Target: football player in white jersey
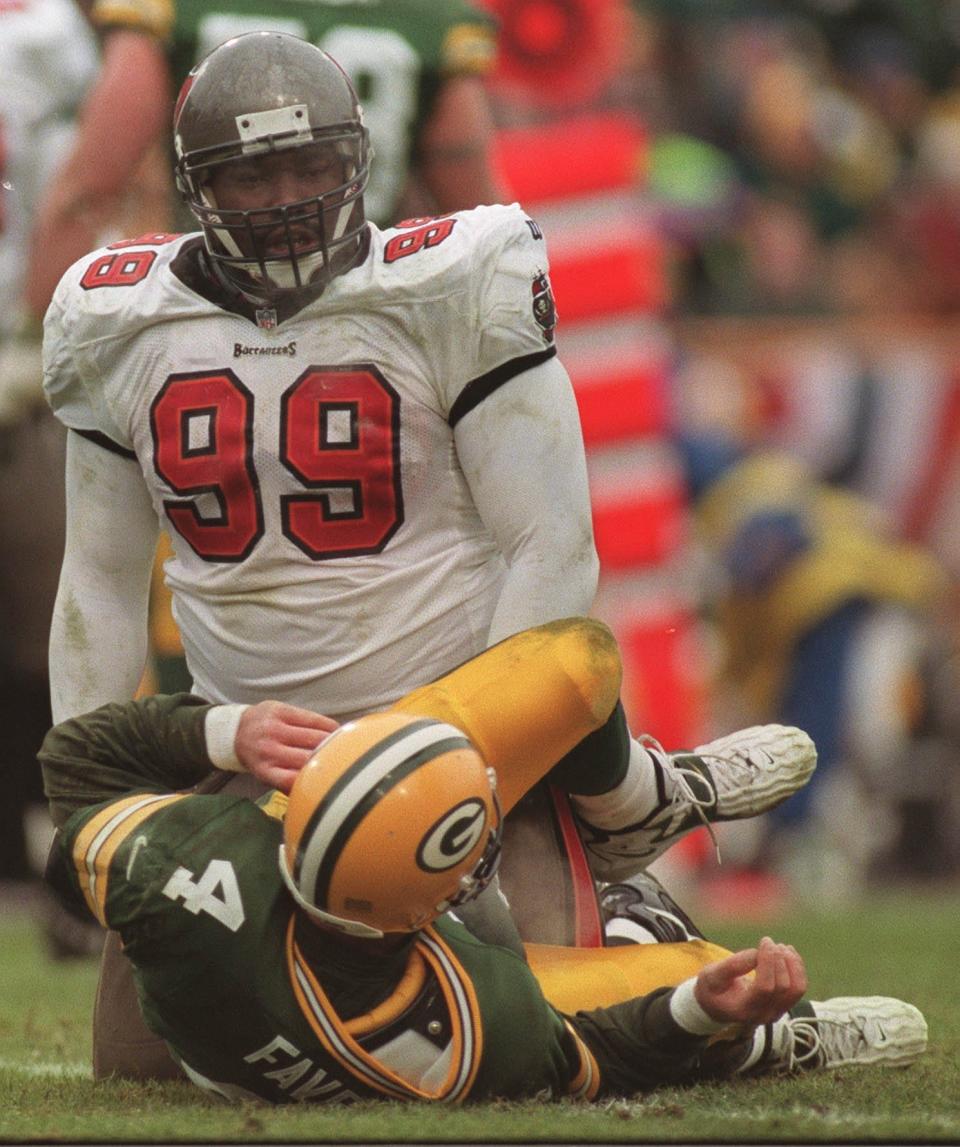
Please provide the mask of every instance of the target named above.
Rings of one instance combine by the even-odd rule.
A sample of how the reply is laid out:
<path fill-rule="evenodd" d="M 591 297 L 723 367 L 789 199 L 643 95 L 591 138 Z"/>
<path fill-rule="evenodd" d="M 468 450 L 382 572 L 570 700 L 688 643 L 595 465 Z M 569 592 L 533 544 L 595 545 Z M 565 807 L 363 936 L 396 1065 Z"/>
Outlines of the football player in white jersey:
<path fill-rule="evenodd" d="M 31 328 L 23 292 L 30 258 L 29 241 L 37 203 L 75 136 L 77 114 L 84 94 L 96 76 L 98 61 L 94 33 L 74 0 L 25 0 L 0 7 L 0 74 L 4 78 L 0 88 L 0 426 L 5 430 L 21 421 L 24 414 L 42 403 L 41 374 L 39 331 Z"/>
<path fill-rule="evenodd" d="M 102 249 L 75 264 L 61 281 L 45 322 L 45 383 L 51 406 L 70 430 L 67 467 L 68 536 L 51 636 L 52 701 L 57 720 L 135 692 L 146 655 L 147 582 L 158 529 L 168 528 L 176 551 L 165 570 L 196 691 L 211 700 L 253 702 L 274 696 L 340 720 L 378 708 L 517 630 L 557 617 L 589 612 L 597 576 L 583 448 L 572 388 L 553 346 L 554 315 L 543 236 L 518 207 L 488 207 L 380 231 L 364 219 L 363 196 L 370 155 L 356 95 L 335 61 L 304 41 L 278 33 L 249 33 L 218 47 L 190 76 L 176 110 L 177 180 L 203 231 L 186 237 L 154 235 Z"/>
<path fill-rule="evenodd" d="M 24 321 L 22 299 L 30 227 L 38 197 L 69 146 L 80 102 L 98 67 L 94 35 L 73 0 L 20 0 L 0 6 L 0 349 L 0 598 L 6 620 L 0 655 L 0 717 L 11 735 L 4 756 L 4 800 L 0 812 L 0 879 L 28 879 L 31 874 L 27 842 L 43 851 L 42 832 L 48 819 L 34 757 L 50 721 L 47 676 L 47 639 L 63 542 L 64 519 L 62 478 L 65 433 L 46 407 L 42 394 L 39 323 L 32 332 Z M 29 811 L 29 829 L 22 823 L 25 806 Z"/>

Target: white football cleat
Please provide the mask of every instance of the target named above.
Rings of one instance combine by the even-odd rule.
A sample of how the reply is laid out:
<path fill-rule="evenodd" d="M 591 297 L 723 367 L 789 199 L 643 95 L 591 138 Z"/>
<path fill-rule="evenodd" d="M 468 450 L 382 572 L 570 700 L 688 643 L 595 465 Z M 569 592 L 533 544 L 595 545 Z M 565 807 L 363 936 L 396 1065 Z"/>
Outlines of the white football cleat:
<path fill-rule="evenodd" d="M 811 1014 L 786 1016 L 767 1029 L 768 1046 L 757 1066 L 759 1070 L 790 1072 L 861 1065 L 904 1067 L 914 1062 L 925 1052 L 927 1044 L 927 1024 L 921 1012 L 914 1006 L 894 998 L 873 996 L 869 997 L 839 997 L 823 1001 L 808 1001 L 794 1011 L 809 1010 Z"/>
<path fill-rule="evenodd" d="M 754 726 L 708 743 L 689 752 L 669 754 L 650 737 L 641 740 L 655 771 L 658 802 L 655 808 L 620 829 L 597 828 L 579 816 L 581 834 L 595 877 L 600 881 L 618 882 L 650 864 L 679 838 L 701 824 L 752 817 L 775 807 L 804 785 L 815 770 L 817 755 L 813 740 L 801 729 L 777 725 Z"/>

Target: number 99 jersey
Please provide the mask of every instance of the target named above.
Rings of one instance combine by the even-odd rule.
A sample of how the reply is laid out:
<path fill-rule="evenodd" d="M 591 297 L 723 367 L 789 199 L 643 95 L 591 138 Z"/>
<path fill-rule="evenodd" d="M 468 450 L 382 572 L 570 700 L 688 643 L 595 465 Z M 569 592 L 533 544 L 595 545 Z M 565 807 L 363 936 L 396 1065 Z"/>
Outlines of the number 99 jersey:
<path fill-rule="evenodd" d="M 277 323 L 260 311 L 259 325 L 189 287 L 201 244 L 199 236 L 153 236 L 104 248 L 78 262 L 63 277 L 47 315 L 45 337 L 45 388 L 54 413 L 69 427 L 137 461 L 161 524 L 172 537 L 174 553 L 165 570 L 196 691 L 210 700 L 254 702 L 273 696 L 344 719 L 382 707 L 410 688 L 438 675 L 483 649 L 506 566 L 478 511 L 457 458 L 454 430 L 492 392 L 509 383 L 521 396 L 525 371 L 552 357 L 554 316 L 544 241 L 536 224 L 514 205 L 485 207 L 372 234 L 368 257 L 293 316 Z"/>

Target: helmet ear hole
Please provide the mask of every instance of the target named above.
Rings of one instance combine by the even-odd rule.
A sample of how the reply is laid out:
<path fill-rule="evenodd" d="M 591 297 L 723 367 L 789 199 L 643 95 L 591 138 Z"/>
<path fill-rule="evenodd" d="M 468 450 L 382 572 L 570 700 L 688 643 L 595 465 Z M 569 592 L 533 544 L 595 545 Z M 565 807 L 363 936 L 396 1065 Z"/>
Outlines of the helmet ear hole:
<path fill-rule="evenodd" d="M 351 267 L 363 250 L 367 223 L 362 199 L 369 174 L 370 147 L 361 109 L 350 80 L 332 57 L 299 37 L 273 32 L 251 32 L 226 41 L 204 58 L 188 77 L 177 100 L 174 122 L 177 187 L 202 228 L 208 253 L 221 272 L 247 293 L 260 296 L 324 283 Z M 228 210 L 216 204 L 208 189 L 212 173 L 232 163 L 312 147 L 319 143 L 329 144 L 341 156 L 343 171 L 338 187 L 320 186 L 315 194 L 264 211 Z"/>
<path fill-rule="evenodd" d="M 475 897 L 495 874 L 500 854 L 501 818 L 492 771 L 461 731 L 444 722 L 386 711 L 351 722 L 326 739 L 298 776 L 290 795 L 284 825 L 281 872 L 297 903 L 320 923 L 357 935 L 411 932 L 423 927 L 448 909 Z"/>

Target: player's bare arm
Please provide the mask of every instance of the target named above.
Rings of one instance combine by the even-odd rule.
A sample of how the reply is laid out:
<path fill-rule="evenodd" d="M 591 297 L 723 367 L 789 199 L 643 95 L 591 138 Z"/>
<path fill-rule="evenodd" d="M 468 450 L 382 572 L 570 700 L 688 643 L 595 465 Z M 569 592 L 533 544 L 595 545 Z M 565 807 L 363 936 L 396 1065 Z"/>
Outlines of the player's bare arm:
<path fill-rule="evenodd" d="M 146 153 L 166 127 L 171 100 L 169 72 L 162 43 L 148 33 L 125 29 L 112 32 L 106 40 L 101 72 L 82 108 L 79 129 L 71 151 L 49 186 L 38 210 L 31 241 L 34 257 L 30 259 L 25 294 L 29 310 L 39 318 L 44 312 L 61 275 L 71 264 L 97 245 L 100 231 L 111 218 Z M 115 115 L 118 107 L 125 109 L 122 117 Z"/>

